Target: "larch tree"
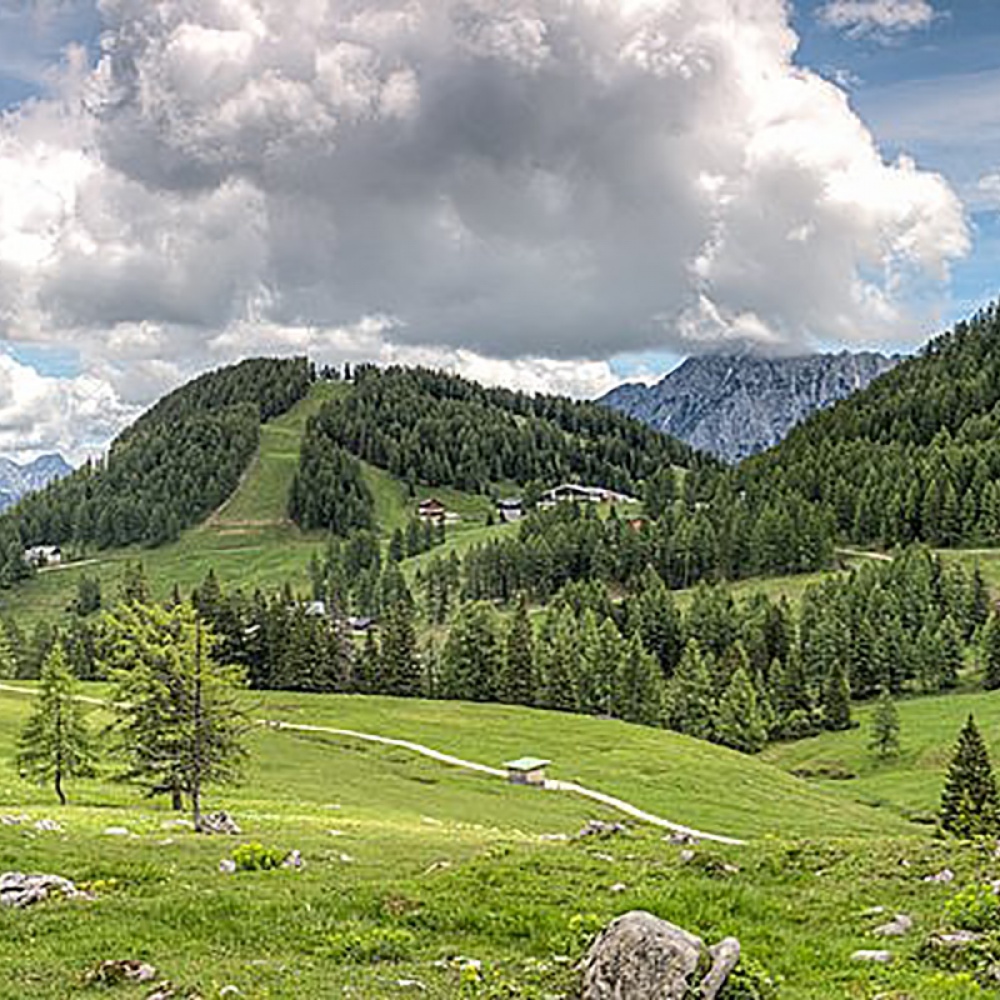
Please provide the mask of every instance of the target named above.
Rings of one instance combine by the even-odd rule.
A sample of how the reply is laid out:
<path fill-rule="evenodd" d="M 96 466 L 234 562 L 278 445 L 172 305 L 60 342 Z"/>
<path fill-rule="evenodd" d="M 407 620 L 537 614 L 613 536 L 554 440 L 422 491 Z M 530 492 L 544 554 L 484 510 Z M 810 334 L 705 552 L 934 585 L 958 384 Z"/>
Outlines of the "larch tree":
<path fill-rule="evenodd" d="M 883 690 L 872 715 L 869 748 L 879 759 L 885 759 L 898 755 L 900 750 L 900 730 L 901 726 L 898 711 L 889 691 Z"/>
<path fill-rule="evenodd" d="M 16 764 L 23 777 L 41 784 L 51 784 L 62 805 L 67 803 L 64 785 L 65 780 L 93 775 L 95 756 L 82 705 L 77 697 L 77 683 L 70 670 L 61 644 L 57 643 L 52 648 L 42 667 L 38 701 L 20 736 Z"/>

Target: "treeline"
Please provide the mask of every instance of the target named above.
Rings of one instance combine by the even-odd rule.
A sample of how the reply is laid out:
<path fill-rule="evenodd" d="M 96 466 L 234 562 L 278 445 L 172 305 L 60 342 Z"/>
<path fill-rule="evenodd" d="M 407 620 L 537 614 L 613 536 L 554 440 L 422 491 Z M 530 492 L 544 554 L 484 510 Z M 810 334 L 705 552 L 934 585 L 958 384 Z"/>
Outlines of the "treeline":
<path fill-rule="evenodd" d="M 199 521 L 231 495 L 257 447 L 260 422 L 278 416 L 307 394 L 314 373 L 306 359 L 264 359 L 248 361 L 204 375 L 165 397 L 115 440 L 106 459 L 88 463 L 69 477 L 25 499 L 0 519 L 0 585 L 9 585 L 31 572 L 21 559 L 24 548 L 40 544 L 100 549 L 135 544 L 154 546 L 175 539 L 182 530 Z"/>
<path fill-rule="evenodd" d="M 773 495 L 760 502 L 721 488 L 709 501 L 677 500 L 665 508 L 656 520 L 627 519 L 616 514 L 602 519 L 592 507 L 563 504 L 548 510 L 538 510 L 523 522 L 518 533 L 472 547 L 462 560 L 458 592 L 466 599 L 507 601 L 522 591 L 538 602 L 545 602 L 567 582 L 592 579 L 626 587 L 649 565 L 671 589 L 684 589 L 702 581 L 734 580 L 757 575 L 798 573 L 827 568 L 833 561 L 833 533 L 828 517 L 796 496 Z M 426 574 L 436 581 L 446 570 L 432 565 Z M 653 484 L 662 495 L 661 477 L 655 477 Z M 452 567 L 447 568 L 448 579 L 456 579 Z"/>
<path fill-rule="evenodd" d="M 832 512 L 840 536 L 860 544 L 890 547 L 922 541 L 937 547 L 997 545 L 1000 539 L 1000 311 L 996 304 L 932 342 L 919 356 L 907 360 L 860 393 L 807 420 L 775 449 L 742 465 L 740 478 L 746 487 L 764 484 L 789 489 Z"/>
<path fill-rule="evenodd" d="M 533 494 L 569 478 L 626 492 L 635 491 L 659 469 L 673 465 L 693 467 L 715 463 L 685 445 L 596 404 L 485 387 L 453 375 L 422 368 L 358 366 L 352 392 L 327 403 L 309 423 L 291 513 L 302 525 L 337 529 L 370 524 L 370 502 L 359 485 L 360 475 L 338 448 L 385 470 L 410 485 L 448 486 L 471 492 L 486 492 L 491 484 L 515 482 Z"/>

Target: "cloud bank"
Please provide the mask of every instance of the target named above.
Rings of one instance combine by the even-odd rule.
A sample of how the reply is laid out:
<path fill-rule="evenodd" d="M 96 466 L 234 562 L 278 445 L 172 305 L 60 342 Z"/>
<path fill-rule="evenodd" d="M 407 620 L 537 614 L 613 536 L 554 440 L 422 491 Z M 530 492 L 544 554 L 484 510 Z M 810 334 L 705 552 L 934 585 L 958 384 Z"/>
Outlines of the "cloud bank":
<path fill-rule="evenodd" d="M 822 22 L 853 37 L 872 36 L 884 40 L 930 26 L 938 16 L 934 8 L 928 0 L 831 0 L 819 9 L 819 17 Z"/>
<path fill-rule="evenodd" d="M 585 394 L 612 384 L 608 358 L 654 349 L 693 352 L 746 344 L 792 352 L 822 341 L 868 342 L 924 335 L 905 308 L 910 289 L 947 281 L 949 263 L 968 251 L 963 207 L 945 181 L 904 159 L 888 164 L 841 89 L 794 64 L 796 41 L 783 0 L 321 0 L 294 4 L 272 0 L 100 0 L 105 32 L 96 66 L 69 50 L 57 93 L 0 119 L 0 331 L 14 341 L 73 344 L 88 376 L 106 383 L 123 406 L 142 403 L 196 369 L 261 351 L 309 350 L 322 360 L 367 359 L 436 362 L 486 379 Z"/>

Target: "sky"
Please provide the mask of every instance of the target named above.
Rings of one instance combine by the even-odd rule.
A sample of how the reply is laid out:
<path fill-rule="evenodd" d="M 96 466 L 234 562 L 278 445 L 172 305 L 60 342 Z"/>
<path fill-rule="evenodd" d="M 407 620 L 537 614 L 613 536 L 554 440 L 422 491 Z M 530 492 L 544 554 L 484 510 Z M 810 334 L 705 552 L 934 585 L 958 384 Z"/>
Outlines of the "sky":
<path fill-rule="evenodd" d="M 307 353 L 320 362 L 432 363 L 489 383 L 592 397 L 627 379 L 657 377 L 693 353 L 752 350 L 778 354 L 847 349 L 909 350 L 995 297 L 1000 259 L 1000 4 L 989 0 L 284 0 L 0 0 L 0 453 L 23 459 L 56 449 L 75 462 L 102 450 L 112 435 L 159 395 L 203 370 L 252 355 Z"/>

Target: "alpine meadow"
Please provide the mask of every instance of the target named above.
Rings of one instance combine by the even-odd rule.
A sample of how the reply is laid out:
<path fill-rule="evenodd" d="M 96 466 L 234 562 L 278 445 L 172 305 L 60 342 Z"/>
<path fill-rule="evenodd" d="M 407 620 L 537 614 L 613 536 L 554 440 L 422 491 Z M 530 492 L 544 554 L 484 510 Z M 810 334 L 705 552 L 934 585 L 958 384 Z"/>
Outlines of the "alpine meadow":
<path fill-rule="evenodd" d="M 985 1000 L 1000 994 L 1000 105 L 1000 7 L 967 0 L 286 0 L 0 2 L 0 1000 Z"/>

